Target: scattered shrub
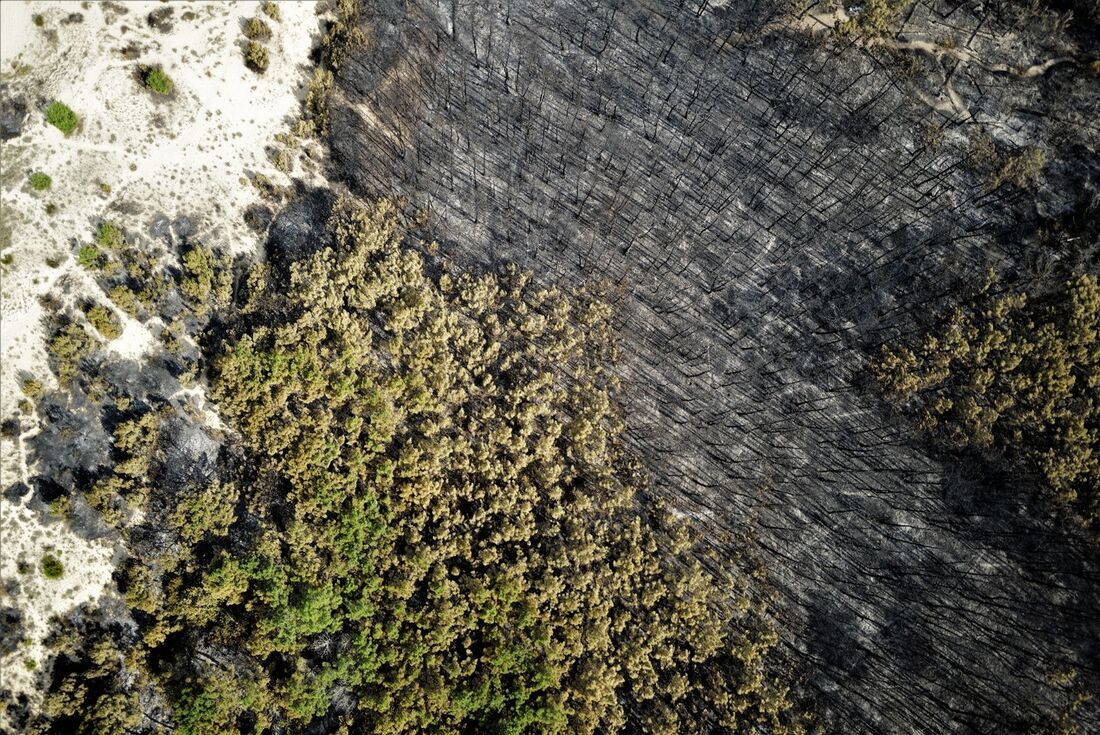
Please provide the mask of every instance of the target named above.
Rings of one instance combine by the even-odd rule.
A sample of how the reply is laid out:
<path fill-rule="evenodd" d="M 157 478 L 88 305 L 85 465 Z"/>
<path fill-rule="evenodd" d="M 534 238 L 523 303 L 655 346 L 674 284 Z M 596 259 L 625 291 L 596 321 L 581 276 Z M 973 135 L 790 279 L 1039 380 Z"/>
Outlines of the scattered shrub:
<path fill-rule="evenodd" d="M 49 124 L 54 126 L 67 136 L 76 130 L 79 123 L 79 118 L 73 110 L 63 103 L 59 101 L 53 101 L 46 109 L 46 119 Z"/>
<path fill-rule="evenodd" d="M 50 553 L 46 553 L 41 557 L 40 567 L 44 576 L 50 579 L 57 579 L 62 577 L 64 573 L 64 567 L 58 558 Z"/>
<path fill-rule="evenodd" d="M 123 285 L 119 285 L 110 289 L 108 296 L 113 303 L 122 311 L 132 318 L 137 319 L 140 312 L 140 304 L 134 292 L 129 288 Z"/>
<path fill-rule="evenodd" d="M 1046 154 L 1044 150 L 1033 147 L 1028 147 L 1006 158 L 1001 165 L 999 170 L 992 178 L 990 184 L 992 188 L 996 188 L 1006 183 L 1011 183 L 1020 188 L 1027 189 L 1032 187 L 1041 175 L 1046 162 Z"/>
<path fill-rule="evenodd" d="M 0 264 L 5 265 L 11 265 L 14 261 L 14 257 L 11 253 L 3 255 L 0 259 Z"/>
<path fill-rule="evenodd" d="M 156 94 L 165 95 L 171 94 L 174 88 L 174 83 L 161 67 L 154 67 L 146 70 L 143 76 L 144 85 Z"/>
<path fill-rule="evenodd" d="M 265 0 L 261 4 L 261 11 L 264 13 L 275 22 L 281 22 L 281 14 L 277 3 L 270 0 Z"/>
<path fill-rule="evenodd" d="M 46 214 L 51 216 L 55 214 L 58 210 L 58 206 L 54 203 L 50 202 L 45 209 Z"/>
<path fill-rule="evenodd" d="M 269 65 L 269 57 L 267 48 L 255 41 L 249 41 L 246 47 L 245 54 L 246 65 L 254 71 L 261 74 L 265 72 Z"/>
<path fill-rule="evenodd" d="M 97 247 L 93 245 L 83 245 L 78 252 L 77 260 L 79 265 L 90 270 L 97 270 L 102 268 L 105 259 L 103 255 Z"/>
<path fill-rule="evenodd" d="M 56 370 L 59 382 L 64 385 L 70 383 L 78 374 L 80 360 L 92 353 L 98 344 L 97 340 L 79 323 L 72 322 L 62 328 L 49 344 L 49 352 L 56 363 Z"/>
<path fill-rule="evenodd" d="M 253 17 L 246 22 L 243 32 L 246 38 L 256 41 L 265 41 L 271 38 L 272 33 L 270 28 L 265 21 L 258 17 Z"/>
<path fill-rule="evenodd" d="M 44 387 L 42 383 L 36 379 L 31 378 L 22 382 L 21 388 L 23 393 L 29 398 L 36 399 L 40 397 L 44 391 Z"/>
<path fill-rule="evenodd" d="M 125 244 L 125 240 L 122 229 L 116 225 L 110 222 L 103 222 L 98 227 L 96 233 L 96 240 L 97 244 L 101 249 L 111 251 L 119 251 Z"/>
<path fill-rule="evenodd" d="M 85 304 L 82 310 L 95 329 L 108 340 L 117 339 L 122 333 L 122 323 L 118 316 L 106 306 L 99 304 Z"/>
<path fill-rule="evenodd" d="M 50 176 L 42 172 L 35 172 L 30 175 L 29 179 L 31 187 L 36 191 L 42 191 L 50 189 L 52 185 L 52 180 Z"/>
<path fill-rule="evenodd" d="M 272 151 L 271 157 L 273 166 L 280 172 L 289 174 L 293 166 L 293 155 L 290 149 L 280 147 Z"/>
<path fill-rule="evenodd" d="M 182 263 L 185 275 L 180 284 L 180 290 L 197 316 L 201 318 L 207 314 L 210 308 L 222 308 L 230 303 L 232 280 L 230 265 L 227 258 L 219 258 L 208 248 L 199 246 L 193 248 L 183 256 Z"/>
<path fill-rule="evenodd" d="M 840 35 L 870 40 L 890 34 L 894 29 L 901 12 L 911 4 L 912 0 L 866 0 L 858 14 L 837 25 L 836 30 Z"/>
<path fill-rule="evenodd" d="M 113 191 L 111 185 L 105 182 L 99 182 L 99 188 L 102 194 L 109 194 Z"/>

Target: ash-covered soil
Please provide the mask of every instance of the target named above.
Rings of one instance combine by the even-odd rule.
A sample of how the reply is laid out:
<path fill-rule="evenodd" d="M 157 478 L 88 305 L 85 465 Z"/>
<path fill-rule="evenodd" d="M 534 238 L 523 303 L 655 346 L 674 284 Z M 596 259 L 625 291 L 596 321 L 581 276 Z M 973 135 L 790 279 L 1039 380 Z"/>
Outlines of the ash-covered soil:
<path fill-rule="evenodd" d="M 772 2 L 389 2 L 371 3 L 363 29 L 367 42 L 342 61 L 331 111 L 330 143 L 338 170 L 363 194 L 402 192 L 428 210 L 445 258 L 468 266 L 514 261 L 548 282 L 610 279 L 620 285 L 623 364 L 631 439 L 654 473 L 654 488 L 717 530 L 757 523 L 759 543 L 778 591 L 785 641 L 836 732 L 1017 732 L 1052 727 L 1077 692 L 1100 689 L 1100 579 L 1094 550 L 1060 531 L 1033 478 L 1011 467 L 935 452 L 908 421 L 892 415 L 865 378 L 870 352 L 884 341 L 912 334 L 987 273 L 1042 283 L 1068 270 L 1097 271 L 1095 209 L 1100 171 L 1100 78 L 1090 64 L 1097 54 L 1096 24 L 1083 15 L 1067 23 L 1045 10 L 1028 17 L 1013 3 L 920 2 L 900 19 L 901 32 L 875 44 L 850 39 Z M 1046 151 L 1046 167 L 1031 188 L 992 180 L 977 151 L 981 134 L 989 136 L 1000 160 L 1033 145 Z M 1077 711 L 1084 731 L 1100 729 L 1100 698 Z"/>

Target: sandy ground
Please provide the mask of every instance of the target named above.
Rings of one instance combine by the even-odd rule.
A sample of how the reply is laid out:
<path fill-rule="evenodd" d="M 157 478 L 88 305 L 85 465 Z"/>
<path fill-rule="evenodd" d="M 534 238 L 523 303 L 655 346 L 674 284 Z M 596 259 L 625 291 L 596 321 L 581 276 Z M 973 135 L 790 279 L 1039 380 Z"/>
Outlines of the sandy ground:
<path fill-rule="evenodd" d="M 20 384 L 31 375 L 50 387 L 54 382 L 46 364 L 44 314 L 38 300 L 65 280 L 71 284 L 70 302 L 84 296 L 110 303 L 75 260 L 76 251 L 91 240 L 96 223 L 108 218 L 132 232 L 146 232 L 156 215 L 191 217 L 202 241 L 238 252 L 255 250 L 260 241 L 243 221 L 243 210 L 258 197 L 248 178 L 260 172 L 278 184 L 289 181 L 268 159 L 265 148 L 294 124 L 309 71 L 309 51 L 319 27 L 314 2 L 278 2 L 283 22 L 271 22 L 270 68 L 260 76 L 244 66 L 241 21 L 259 13 L 259 2 L 33 2 L 5 0 L 0 5 L 0 79 L 28 105 L 29 114 L 21 135 L 0 145 L 0 305 L 0 413 L 4 419 L 20 416 L 20 435 L 3 439 L 0 461 L 0 489 L 34 475 L 21 447 L 37 430 L 34 417 L 19 414 Z M 18 650 L 0 660 L 3 687 L 33 692 L 32 660 L 40 672 L 45 653 L 40 644 L 49 616 L 100 596 L 110 577 L 114 550 L 106 541 L 87 542 L 70 533 L 64 524 L 28 510 L 23 500 L 0 499 L 0 606 L 23 610 L 24 639 Z M 123 357 L 140 357 L 152 339 L 148 328 L 117 311 L 126 329 L 109 347 Z M 45 122 L 43 110 L 51 100 L 62 100 L 80 116 L 80 128 L 68 137 Z M 170 98 L 153 96 L 135 76 L 140 65 L 161 65 L 176 85 Z M 41 575 L 40 560 L 50 550 L 65 566 L 65 576 L 53 581 Z M 171 7 L 171 29 L 151 27 L 149 12 Z M 36 170 L 53 178 L 49 191 L 32 191 L 28 178 Z"/>

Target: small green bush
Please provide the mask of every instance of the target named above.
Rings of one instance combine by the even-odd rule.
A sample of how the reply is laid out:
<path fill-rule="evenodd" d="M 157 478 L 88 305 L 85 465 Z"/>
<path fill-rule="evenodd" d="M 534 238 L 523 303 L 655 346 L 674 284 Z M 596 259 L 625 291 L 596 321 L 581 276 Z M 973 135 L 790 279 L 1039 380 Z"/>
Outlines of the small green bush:
<path fill-rule="evenodd" d="M 102 254 L 96 246 L 92 245 L 85 245 L 80 248 L 77 258 L 78 264 L 85 268 L 93 270 L 97 270 L 101 268 L 103 264 L 103 259 Z"/>
<path fill-rule="evenodd" d="M 159 67 L 147 69 L 144 75 L 144 83 L 146 87 L 155 93 L 162 95 L 167 95 L 171 94 L 174 88 L 174 83 L 166 73 Z"/>
<path fill-rule="evenodd" d="M 140 305 L 133 291 L 123 285 L 119 285 L 112 288 L 108 293 L 109 299 L 120 309 L 132 318 L 137 318 L 140 312 Z"/>
<path fill-rule="evenodd" d="M 42 383 L 36 379 L 32 378 L 23 381 L 21 387 L 22 391 L 28 398 L 37 399 L 44 393 L 44 387 Z"/>
<path fill-rule="evenodd" d="M 105 250 L 120 250 L 125 244 L 124 234 L 120 227 L 110 222 L 103 222 L 98 227 L 96 233 L 96 241 L 98 246 Z"/>
<path fill-rule="evenodd" d="M 31 174 L 29 178 L 32 189 L 36 191 L 42 191 L 50 189 L 52 185 L 52 180 L 50 176 L 42 172 L 36 172 Z"/>
<path fill-rule="evenodd" d="M 49 344 L 48 350 L 57 366 L 56 370 L 59 382 L 63 385 L 71 383 L 79 373 L 80 361 L 95 351 L 98 346 L 98 342 L 81 324 L 73 322 L 69 324 L 59 331 Z"/>
<path fill-rule="evenodd" d="M 258 17 L 253 17 L 246 22 L 243 33 L 247 39 L 261 41 L 270 39 L 272 34 L 271 30 L 267 23 Z"/>
<path fill-rule="evenodd" d="M 42 556 L 40 567 L 45 577 L 52 579 L 57 579 L 62 577 L 64 573 L 64 568 L 61 562 L 53 554 L 47 553 Z"/>
<path fill-rule="evenodd" d="M 245 57 L 246 65 L 254 71 L 261 74 L 265 72 L 269 65 L 269 56 L 267 48 L 261 44 L 254 41 L 249 41 L 246 48 Z"/>
<path fill-rule="evenodd" d="M 46 109 L 45 113 L 47 122 L 57 128 L 66 136 L 70 135 L 77 127 L 79 123 L 79 119 L 75 112 L 65 104 L 59 101 L 53 101 Z"/>
<path fill-rule="evenodd" d="M 122 323 L 118 316 L 108 308 L 100 304 L 86 304 L 83 310 L 89 321 L 99 333 L 109 340 L 117 339 L 122 333 Z"/>
<path fill-rule="evenodd" d="M 281 14 L 277 3 L 270 0 L 265 0 L 261 4 L 261 11 L 264 13 L 275 22 L 281 22 Z"/>
<path fill-rule="evenodd" d="M 836 32 L 842 36 L 853 37 L 868 40 L 889 35 L 894 31 L 896 24 L 901 13 L 911 4 L 912 0 L 868 0 L 857 15 L 837 25 Z"/>
<path fill-rule="evenodd" d="M 995 189 L 1005 183 L 1014 183 L 1018 188 L 1027 189 L 1032 188 L 1042 173 L 1046 163 L 1046 153 L 1041 148 L 1029 147 L 1005 158 L 999 170 L 991 179 L 990 186 Z"/>

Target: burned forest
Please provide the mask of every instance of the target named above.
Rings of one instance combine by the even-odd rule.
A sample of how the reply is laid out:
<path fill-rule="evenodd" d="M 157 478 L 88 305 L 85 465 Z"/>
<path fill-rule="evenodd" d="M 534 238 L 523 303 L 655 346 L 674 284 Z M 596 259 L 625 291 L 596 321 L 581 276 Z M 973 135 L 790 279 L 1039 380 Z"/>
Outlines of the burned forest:
<path fill-rule="evenodd" d="M 22 360 L 4 397 L 4 502 L 5 540 L 0 730 L 33 733 L 708 733 L 1087 733 L 1100 730 L 1100 5 L 1094 0 L 805 0 L 334 0 L 329 2 L 218 4 L 107 3 L 85 13 L 109 29 L 141 19 L 150 34 L 237 33 L 225 60 L 248 84 L 298 88 L 238 178 L 241 191 L 200 206 L 184 187 L 173 205 L 142 206 L 135 187 L 116 195 L 104 181 L 33 304 L 43 358 Z M 68 132 L 40 113 L 26 74 L 3 77 L 5 152 L 40 127 L 59 141 L 97 135 L 95 116 L 77 103 Z M 148 51 L 106 49 L 169 80 L 146 94 L 159 112 L 209 99 L 200 83 Z M 37 0 L 34 5 L 57 46 L 78 22 Z M 35 173 L 3 206 L 50 196 L 51 176 Z M 16 247 L 36 220 L 5 214 Z"/>

